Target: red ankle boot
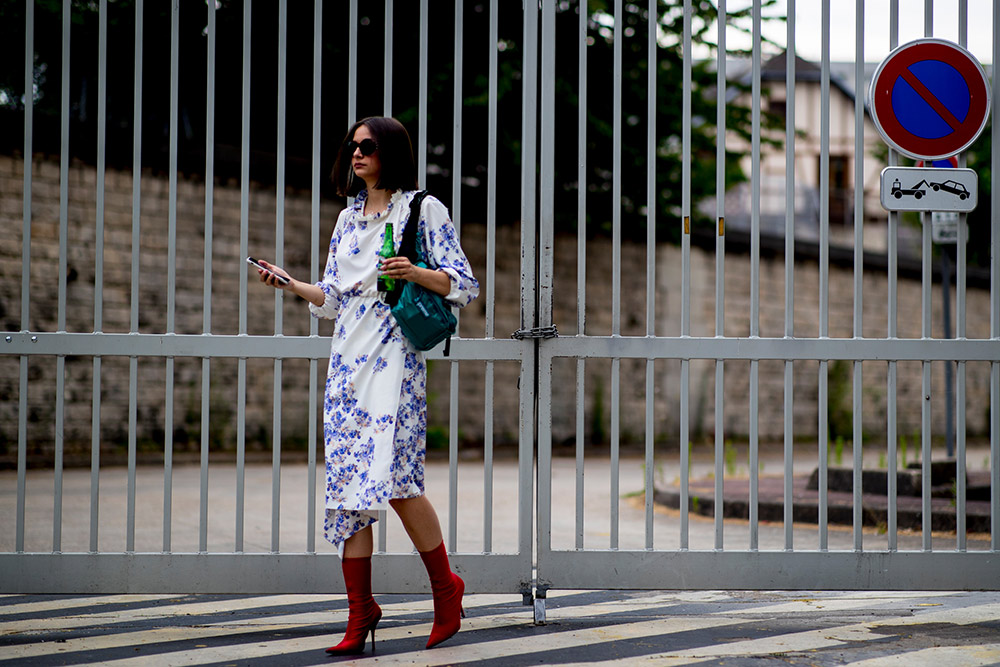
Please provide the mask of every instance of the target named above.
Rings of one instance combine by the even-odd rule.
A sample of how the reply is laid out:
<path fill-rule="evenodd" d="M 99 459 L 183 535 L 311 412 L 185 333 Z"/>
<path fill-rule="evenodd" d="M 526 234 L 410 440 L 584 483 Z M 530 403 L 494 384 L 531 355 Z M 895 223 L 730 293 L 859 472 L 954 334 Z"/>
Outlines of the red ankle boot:
<path fill-rule="evenodd" d="M 443 542 L 437 547 L 429 552 L 419 552 L 430 577 L 434 603 L 434 623 L 426 647 L 430 648 L 444 641 L 457 633 L 461 625 L 461 618 L 465 616 L 462 601 L 465 587 L 464 582 L 459 576 L 451 572 L 444 543 Z"/>
<path fill-rule="evenodd" d="M 338 645 L 326 649 L 326 653 L 333 655 L 360 654 L 364 652 L 364 648 L 369 631 L 372 638 L 372 649 L 374 653 L 375 629 L 382 616 L 381 610 L 371 595 L 371 556 L 361 558 L 345 558 L 341 561 L 349 605 L 349 617 L 345 636 Z"/>

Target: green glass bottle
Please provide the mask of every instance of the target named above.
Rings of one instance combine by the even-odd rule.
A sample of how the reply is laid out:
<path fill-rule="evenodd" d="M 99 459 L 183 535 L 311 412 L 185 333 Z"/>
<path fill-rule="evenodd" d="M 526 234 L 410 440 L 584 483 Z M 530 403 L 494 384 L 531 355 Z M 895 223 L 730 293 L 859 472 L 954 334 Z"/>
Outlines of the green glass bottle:
<path fill-rule="evenodd" d="M 385 227 L 383 244 L 379 256 L 383 259 L 394 257 L 395 253 L 393 241 L 393 226 L 391 222 L 386 222 Z M 387 292 L 392 291 L 395 287 L 395 279 L 379 275 L 377 279 L 377 289 L 381 292 Z"/>

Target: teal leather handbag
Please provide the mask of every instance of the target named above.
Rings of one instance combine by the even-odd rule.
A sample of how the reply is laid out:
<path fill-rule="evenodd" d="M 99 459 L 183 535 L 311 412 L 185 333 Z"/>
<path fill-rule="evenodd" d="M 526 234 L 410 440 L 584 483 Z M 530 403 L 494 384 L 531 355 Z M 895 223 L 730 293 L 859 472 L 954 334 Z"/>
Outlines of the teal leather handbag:
<path fill-rule="evenodd" d="M 426 351 L 435 347 L 442 341 L 446 341 L 444 355 L 448 356 L 450 352 L 450 337 L 456 333 L 457 320 L 442 296 L 427 289 L 416 283 L 400 280 L 395 290 L 386 294 L 386 300 L 402 332 L 418 350 Z M 430 268 L 417 253 L 416 237 L 422 201 L 427 195 L 427 191 L 419 191 L 411 201 L 409 217 L 405 227 L 398 255 L 408 257 L 413 265 L 422 268 Z"/>

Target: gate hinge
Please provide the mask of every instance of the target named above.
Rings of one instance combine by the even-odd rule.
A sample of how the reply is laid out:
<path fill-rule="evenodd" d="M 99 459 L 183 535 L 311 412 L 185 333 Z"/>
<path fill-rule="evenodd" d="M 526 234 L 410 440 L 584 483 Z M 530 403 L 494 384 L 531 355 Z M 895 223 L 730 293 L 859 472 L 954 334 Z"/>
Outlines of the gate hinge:
<path fill-rule="evenodd" d="M 526 329 L 520 329 L 512 333 L 511 337 L 518 340 L 529 339 L 545 339 L 558 337 L 558 331 L 556 325 L 544 327 L 537 327 Z"/>

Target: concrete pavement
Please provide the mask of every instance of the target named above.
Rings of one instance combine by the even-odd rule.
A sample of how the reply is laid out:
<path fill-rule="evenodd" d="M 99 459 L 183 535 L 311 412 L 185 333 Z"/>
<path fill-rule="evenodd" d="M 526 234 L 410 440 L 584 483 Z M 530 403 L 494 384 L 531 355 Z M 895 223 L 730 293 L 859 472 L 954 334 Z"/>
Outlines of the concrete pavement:
<path fill-rule="evenodd" d="M 533 626 L 530 611 L 510 596 L 470 595 L 464 600 L 468 615 L 459 634 L 431 651 L 423 649 L 433 616 L 430 600 L 394 595 L 377 596 L 385 614 L 376 634 L 376 651 L 356 658 L 329 658 L 322 649 L 339 641 L 346 621 L 346 601 L 316 596 L 112 596 L 90 597 L 17 596 L 0 597 L 0 666 L 13 665 L 302 665 L 534 665 L 538 664 L 765 665 L 1000 665 L 1000 593 L 755 592 L 634 592 L 550 591 L 547 625 Z"/>
<path fill-rule="evenodd" d="M 338 642 L 346 621 L 346 601 L 340 596 L 210 596 L 204 595 L 0 596 L 0 665 L 116 664 L 179 665 L 441 664 L 514 665 L 606 662 L 662 664 L 969 665 L 1000 664 L 1000 593 L 965 592 L 583 591 L 550 590 L 547 599 L 547 625 L 537 627 L 519 595 L 467 595 L 468 615 L 460 634 L 432 652 L 423 649 L 433 614 L 430 598 L 379 594 L 385 613 L 377 634 L 376 652 L 355 660 L 328 658 L 321 649 Z M 587 459 L 585 470 L 585 547 L 607 547 L 613 506 L 618 509 L 620 548 L 643 548 L 646 510 L 641 495 L 644 473 L 642 459 L 622 458 L 618 488 L 624 497 L 612 500 L 610 463 L 600 457 Z M 481 551 L 484 538 L 484 466 L 479 460 L 460 463 L 455 530 L 459 551 Z M 179 465 L 172 470 L 172 549 L 185 552 L 197 543 L 199 470 Z M 272 467 L 247 465 L 246 550 L 267 551 L 271 543 Z M 141 466 L 137 476 L 137 551 L 159 551 L 162 545 L 163 470 Z M 303 465 L 285 464 L 281 471 L 279 536 L 282 551 L 303 550 L 310 528 L 304 519 Z M 511 501 L 517 490 L 516 462 L 498 460 L 493 470 L 492 539 L 495 551 L 511 551 L 516 544 L 517 527 Z M 63 550 L 87 551 L 90 470 L 64 472 Z M 235 475 L 231 466 L 213 464 L 210 479 L 210 550 L 232 550 Z M 29 550 L 52 550 L 52 472 L 31 470 L 26 503 L 26 545 Z M 125 471 L 108 469 L 101 472 L 101 550 L 123 549 Z M 450 523 L 447 462 L 429 462 L 426 484 L 447 531 Z M 13 473 L 0 473 L 0 550 L 10 550 L 14 514 Z M 680 524 L 677 511 L 656 507 L 654 514 L 655 549 L 677 548 Z M 576 489 L 575 461 L 558 457 L 553 463 L 553 498 L 571 499 Z M 553 515 L 553 547 L 571 547 L 575 538 L 575 516 L 571 510 Z M 690 548 L 712 548 L 715 540 L 712 518 L 690 515 Z M 746 549 L 749 531 L 745 521 L 729 520 L 724 523 L 726 549 Z M 782 549 L 785 533 L 782 524 L 760 523 L 760 549 Z M 410 545 L 396 519 L 387 522 L 387 551 L 409 551 Z M 817 548 L 817 527 L 796 524 L 795 548 Z M 852 548 L 851 529 L 830 526 L 830 549 Z M 877 529 L 865 529 L 865 549 L 885 548 L 886 536 Z M 900 534 L 899 549 L 920 548 L 920 534 Z M 954 535 L 935 535 L 935 548 L 954 548 Z M 970 536 L 969 550 L 989 549 L 986 539 Z M 677 471 L 667 464 L 656 475 L 669 483 Z M 317 551 L 332 549 L 319 536 Z M 696 461 L 691 476 L 704 475 Z"/>

